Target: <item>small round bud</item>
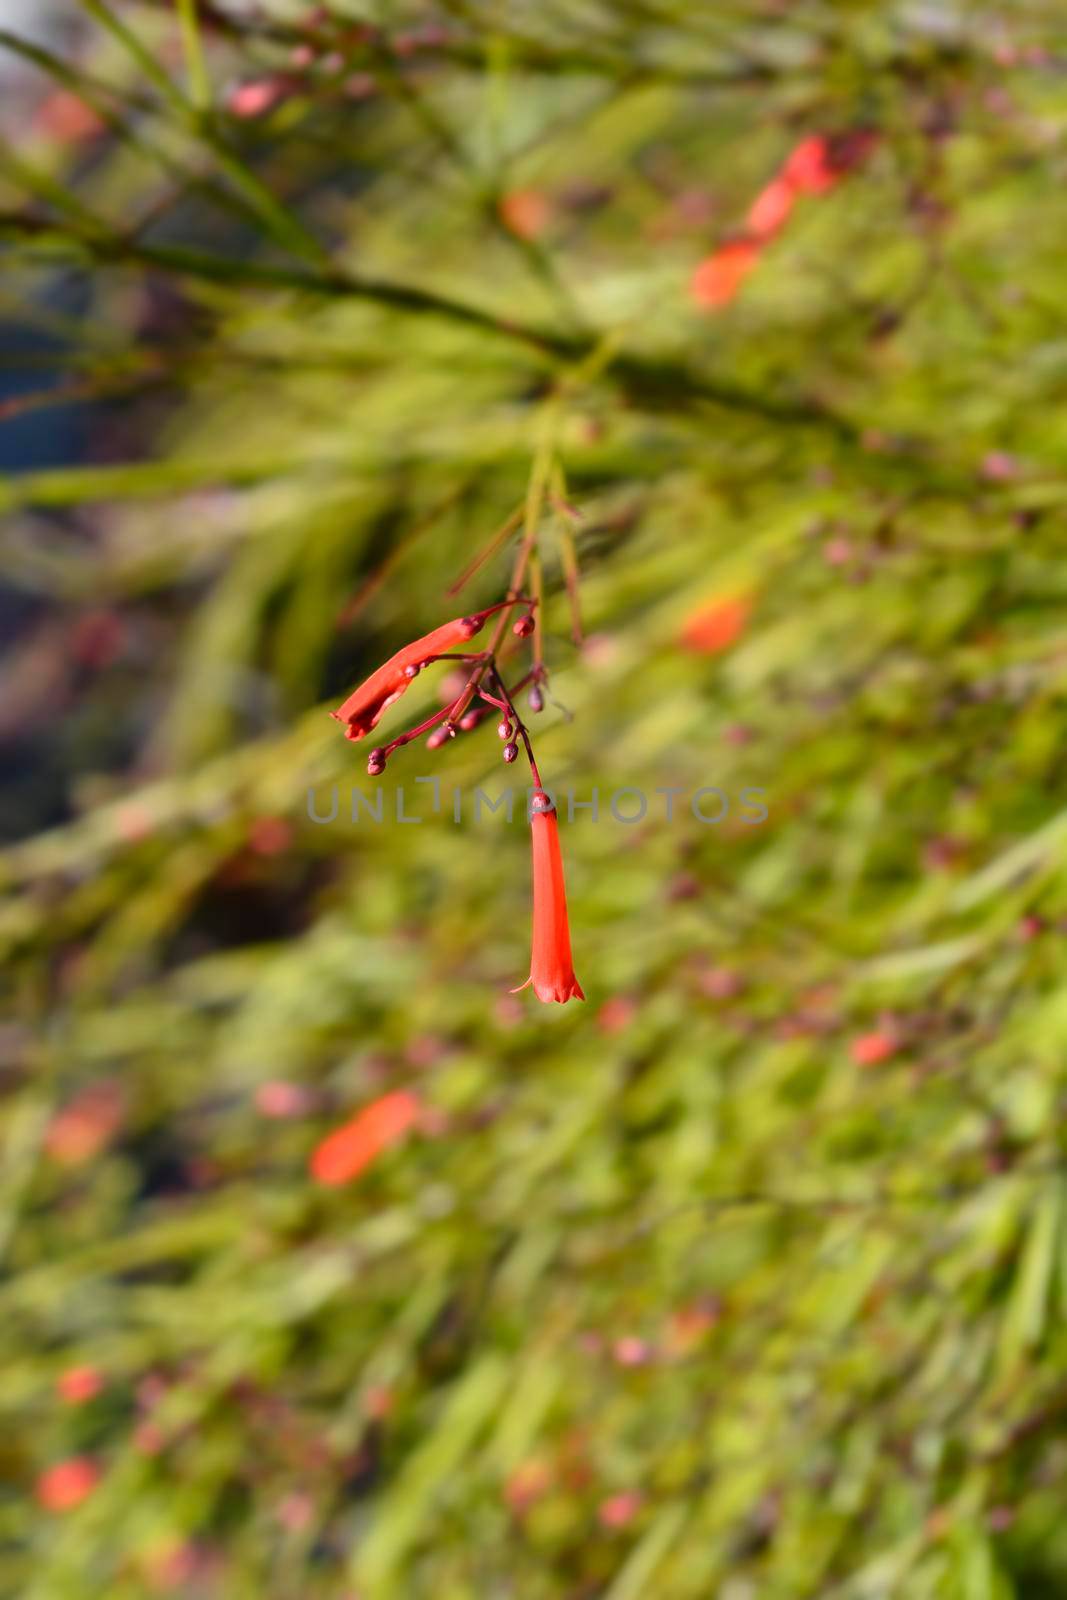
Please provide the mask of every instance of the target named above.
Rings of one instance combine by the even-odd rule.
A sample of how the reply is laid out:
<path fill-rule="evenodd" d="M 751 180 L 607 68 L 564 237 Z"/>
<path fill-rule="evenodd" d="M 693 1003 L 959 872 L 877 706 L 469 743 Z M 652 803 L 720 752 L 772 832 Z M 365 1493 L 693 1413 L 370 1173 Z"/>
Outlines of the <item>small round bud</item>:
<path fill-rule="evenodd" d="M 505 745 L 502 753 L 504 761 L 509 764 L 513 763 L 516 759 L 518 754 L 518 746 L 513 740 Z"/>
<path fill-rule="evenodd" d="M 386 764 L 386 755 L 383 748 L 378 747 L 371 750 L 368 755 L 367 766 L 367 772 L 369 776 L 378 776 L 384 771 Z"/>
<path fill-rule="evenodd" d="M 477 709 L 466 712 L 459 722 L 458 726 L 463 731 L 471 731 L 478 726 L 481 719 L 479 711 Z"/>
<path fill-rule="evenodd" d="M 545 702 L 543 693 L 539 685 L 535 684 L 531 688 L 528 695 L 528 704 L 531 711 L 537 713 L 543 711 Z"/>
<path fill-rule="evenodd" d="M 533 616 L 529 612 L 518 619 L 513 625 L 513 633 L 520 637 L 526 637 L 533 633 L 535 626 Z"/>
<path fill-rule="evenodd" d="M 500 739 L 506 741 L 511 739 L 513 730 L 510 722 L 506 717 L 497 725 L 497 732 Z"/>
<path fill-rule="evenodd" d="M 446 723 L 431 732 L 426 741 L 427 749 L 438 749 L 454 735 L 454 730 Z"/>
<path fill-rule="evenodd" d="M 404 667 L 404 676 L 409 679 L 413 679 L 418 676 L 421 669 L 418 664 L 410 664 Z"/>

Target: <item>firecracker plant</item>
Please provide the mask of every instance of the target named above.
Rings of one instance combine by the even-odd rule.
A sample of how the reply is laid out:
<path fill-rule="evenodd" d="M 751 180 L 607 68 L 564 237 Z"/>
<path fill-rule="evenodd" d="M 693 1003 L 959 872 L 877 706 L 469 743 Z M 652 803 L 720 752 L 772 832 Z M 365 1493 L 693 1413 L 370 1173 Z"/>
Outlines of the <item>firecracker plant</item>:
<path fill-rule="evenodd" d="M 376 728 L 385 711 L 400 699 L 423 669 L 440 662 L 458 662 L 471 669 L 461 688 L 439 711 L 369 752 L 366 770 L 371 777 L 382 775 L 392 754 L 424 735 L 427 749 L 439 750 L 459 733 L 469 733 L 496 715 L 503 760 L 510 765 L 517 759 L 521 741 L 533 779 L 530 812 L 533 873 L 532 967 L 527 982 L 543 1003 L 585 998 L 573 968 L 562 856 L 555 803 L 543 786 L 528 728 L 516 706 L 516 696 L 525 691 L 530 712 L 541 713 L 545 703 L 543 686 L 547 678 L 537 618 L 537 599 L 514 592 L 525 573 L 530 546 L 526 540 L 517 562 L 509 595 L 494 605 L 457 617 L 404 646 L 363 681 L 332 714 L 351 741 L 360 741 Z M 532 640 L 533 664 L 513 685 L 506 685 L 503 663 L 509 627 L 513 640 Z M 471 653 L 460 648 L 479 636 L 492 616 L 498 619 L 486 648 Z M 511 621 L 515 608 L 522 608 L 517 620 Z"/>

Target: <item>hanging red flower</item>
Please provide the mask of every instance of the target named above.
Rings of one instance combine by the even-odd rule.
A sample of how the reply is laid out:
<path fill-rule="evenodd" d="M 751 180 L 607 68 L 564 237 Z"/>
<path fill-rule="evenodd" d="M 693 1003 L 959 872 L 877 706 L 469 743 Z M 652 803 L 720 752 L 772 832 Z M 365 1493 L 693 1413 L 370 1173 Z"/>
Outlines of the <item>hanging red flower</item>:
<path fill-rule="evenodd" d="M 472 615 L 457 618 L 403 648 L 359 686 L 332 715 L 346 726 L 346 737 L 357 741 L 366 735 L 424 666 L 442 658 L 467 663 L 466 681 L 446 690 L 446 704 L 419 724 L 369 752 L 366 772 L 379 777 L 395 751 L 426 734 L 426 747 L 434 751 L 461 732 L 468 733 L 495 714 L 503 761 L 511 765 L 524 747 L 535 787 L 531 813 L 534 888 L 533 943 L 530 982 L 543 1002 L 585 998 L 573 971 L 562 862 L 555 810 L 542 785 L 528 729 L 514 702 L 519 690 L 529 689 L 527 704 L 535 714 L 544 709 L 547 674 L 535 612 L 540 596 L 526 597 L 517 592 L 532 553 L 532 540 L 525 540 L 507 598 Z M 312 1156 L 312 1174 L 324 1183 L 344 1183 L 357 1174 L 378 1151 L 409 1128 L 417 1113 L 413 1098 L 388 1095 L 323 1141 Z M 466 644 L 483 626 L 490 614 L 521 606 L 524 613 L 511 623 L 512 640 L 531 640 L 534 659 L 531 669 L 509 688 L 500 669 L 507 625 L 502 617 L 486 650 L 452 653 L 453 646 Z"/>
<path fill-rule="evenodd" d="M 536 789 L 532 799 L 531 830 L 533 865 L 533 915 L 531 973 L 528 981 L 541 1001 L 564 1003 L 573 998 L 585 999 L 573 968 L 562 856 L 555 806 L 542 789 Z"/>

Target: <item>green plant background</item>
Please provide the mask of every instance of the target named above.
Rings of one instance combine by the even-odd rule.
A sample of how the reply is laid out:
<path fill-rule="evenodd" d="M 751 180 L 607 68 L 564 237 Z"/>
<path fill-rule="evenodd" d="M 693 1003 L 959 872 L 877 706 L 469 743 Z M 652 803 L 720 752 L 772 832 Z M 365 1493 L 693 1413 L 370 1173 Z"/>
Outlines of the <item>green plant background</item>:
<path fill-rule="evenodd" d="M 1067 1037 L 1065 726 L 1067 39 L 1058 7 L 605 0 L 328 8 L 339 59 L 311 69 L 260 119 L 234 116 L 233 86 L 289 71 L 307 9 L 294 4 L 234 23 L 227 11 L 86 0 L 79 50 L 34 56 L 41 85 L 75 86 L 107 120 L 91 151 L 27 130 L 0 162 L 3 310 L 62 340 L 59 398 L 94 401 L 100 445 L 83 461 L 5 478 L 5 581 L 33 610 L 7 656 L 19 755 L 7 806 L 0 930 L 12 1001 L 0 1081 L 0 1593 L 33 1600 L 146 1595 L 433 1600 L 1039 1600 L 1067 1593 L 1067 1188 L 1061 1155 Z M 371 787 L 326 709 L 401 642 L 503 592 L 508 555 L 489 561 L 457 602 L 448 584 L 527 496 L 542 529 L 554 705 L 535 721 L 545 779 L 566 789 L 682 788 L 674 820 L 563 822 L 576 966 L 589 1002 L 556 1009 L 506 997 L 529 962 L 529 843 L 523 822 L 426 817 L 418 826 L 310 822 L 306 795 Z M 687 279 L 801 137 L 865 126 L 880 136 L 864 166 L 799 207 L 733 305 L 697 312 Z M 307 1159 L 325 1133 L 380 1093 L 411 1087 L 432 1111 L 425 1128 L 344 1189 L 317 1189 Z M 431 757 L 415 745 L 388 772 L 493 792 L 506 781 L 491 727 Z M 56 1116 L 100 1086 L 122 1099 L 119 1126 L 89 1161 L 55 1159 Z M 577 509 L 586 647 L 570 643 L 557 508 L 538 491 L 551 467 Z M 715 656 L 682 647 L 684 622 L 707 599 L 746 594 L 753 608 L 742 638 Z M 34 1502 L 39 1474 L 78 1453 L 102 1467 L 95 1493 L 61 1517 Z M 684 802 L 700 786 L 767 791 L 767 823 L 700 825 Z M 70 645 L 101 612 L 122 631 L 115 658 L 86 669 Z M 532 189 L 549 201 L 534 240 L 509 233 L 499 199 Z M 106 1384 L 84 1407 L 59 1403 L 58 1376 L 89 1362 Z M 390 732 L 437 702 L 427 673 L 389 716 Z M 263 1087 L 297 1086 L 300 1115 L 264 1116 Z M 893 1041 L 887 1060 L 864 1066 L 852 1047 L 873 1032 Z M 59 316 L 54 285 L 75 281 L 83 304 Z"/>

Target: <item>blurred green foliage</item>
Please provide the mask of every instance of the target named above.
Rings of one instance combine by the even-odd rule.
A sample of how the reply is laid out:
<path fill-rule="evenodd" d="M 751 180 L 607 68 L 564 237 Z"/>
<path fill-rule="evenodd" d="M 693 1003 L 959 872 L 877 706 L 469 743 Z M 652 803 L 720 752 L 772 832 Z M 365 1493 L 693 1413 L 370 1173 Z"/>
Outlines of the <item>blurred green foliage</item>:
<path fill-rule="evenodd" d="M 1067 352 L 1062 327 L 1067 40 L 1058 6 L 646 0 L 377 4 L 245 11 L 84 0 L 86 37 L 61 57 L 34 46 L 40 83 L 86 98 L 103 124 L 71 140 L 36 122 L 2 156 L 3 310 L 52 339 L 59 386 L 19 404 L 89 406 L 89 456 L 3 481 L 5 593 L 22 620 L 7 655 L 4 731 L 17 755 L 0 927 L 12 1004 L 0 1071 L 0 1592 L 33 1600 L 154 1595 L 461 1600 L 1038 1600 L 1067 1593 L 1067 1187 L 1060 1130 L 1067 1087 L 1064 536 Z M 347 795 L 374 789 L 325 710 L 403 641 L 504 590 L 504 551 L 454 600 L 445 591 L 549 464 L 577 509 L 586 646 L 570 644 L 558 505 L 539 503 L 555 698 L 534 726 L 545 780 L 602 806 L 563 825 L 576 963 L 589 1003 L 552 1009 L 508 993 L 528 963 L 529 843 L 522 817 L 450 820 L 450 792 L 505 784 L 491 727 L 432 757 L 415 745 L 389 765 L 420 825 L 346 820 Z M 877 129 L 871 156 L 825 195 L 803 199 L 732 305 L 701 313 L 686 285 L 802 136 Z M 307 1173 L 315 1143 L 360 1106 L 397 1087 L 418 1092 L 426 1125 L 347 1188 L 318 1190 Z M 753 608 L 742 638 L 718 655 L 684 648 L 684 624 L 708 600 L 745 595 Z M 74 1455 L 100 1467 L 95 1491 L 62 1515 L 40 1505 L 42 1473 Z M 437 702 L 427 672 L 382 727 L 393 733 Z M 699 823 L 687 800 L 708 785 L 732 799 L 721 825 Z M 88 1364 L 104 1386 L 82 1404 L 64 1403 L 56 1383 Z M 626 786 L 651 797 L 639 824 L 615 822 L 607 797 Z M 766 791 L 767 822 L 746 827 L 736 804 L 745 786 Z M 435 772 L 445 787 L 441 816 L 412 780 Z"/>

